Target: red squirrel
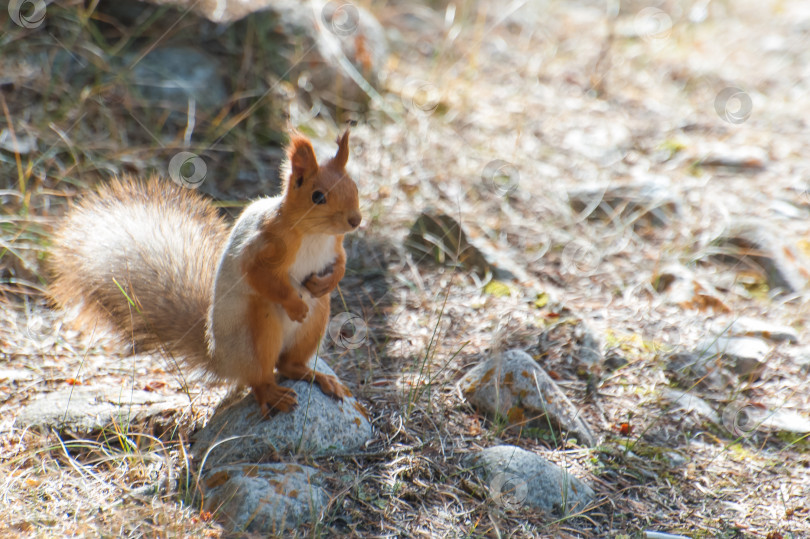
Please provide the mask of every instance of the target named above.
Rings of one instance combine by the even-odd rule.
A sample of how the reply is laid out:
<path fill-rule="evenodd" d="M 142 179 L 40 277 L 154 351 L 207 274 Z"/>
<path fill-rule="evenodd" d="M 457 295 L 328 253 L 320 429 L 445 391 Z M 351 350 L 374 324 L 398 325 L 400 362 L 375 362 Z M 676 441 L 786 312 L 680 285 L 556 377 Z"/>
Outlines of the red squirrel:
<path fill-rule="evenodd" d="M 276 373 L 289 379 L 315 381 L 324 393 L 339 400 L 351 394 L 336 378 L 313 371 L 307 365 L 321 342 L 330 314 L 330 292 L 335 289 L 345 272 L 344 234 L 357 229 L 361 222 L 357 186 L 345 169 L 349 155 L 349 130 L 339 138 L 337 154 L 322 166 L 318 164 L 311 142 L 301 134 L 293 134 L 287 150 L 287 176 L 282 195 L 258 199 L 247 206 L 230 231 L 211 203 L 197 193 L 156 177 L 144 183 L 130 178 L 116 179 L 83 199 L 62 221 L 55 235 L 49 261 L 55 277 L 49 295 L 59 307 L 80 306 L 80 319 L 86 323 L 100 318 L 111 322 L 118 334 L 144 349 L 163 349 L 216 379 L 233 381 L 251 387 L 264 414 L 290 411 L 296 404 L 295 392 L 276 383 Z"/>

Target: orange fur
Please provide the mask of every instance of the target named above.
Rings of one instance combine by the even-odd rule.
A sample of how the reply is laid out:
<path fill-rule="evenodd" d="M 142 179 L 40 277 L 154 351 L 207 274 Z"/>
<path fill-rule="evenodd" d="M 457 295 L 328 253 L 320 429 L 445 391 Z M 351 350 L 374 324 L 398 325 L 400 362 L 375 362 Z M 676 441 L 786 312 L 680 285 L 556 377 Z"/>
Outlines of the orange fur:
<path fill-rule="evenodd" d="M 343 231 L 349 231 L 359 224 L 357 188 L 345 170 L 348 154 L 348 130 L 339 140 L 338 153 L 324 166 L 318 165 L 310 142 L 300 134 L 293 135 L 287 151 L 291 169 L 279 210 L 266 218 L 262 223 L 258 251 L 250 258 L 245 259 L 242 268 L 245 278 L 257 295 L 252 301 L 259 306 L 264 302 L 280 305 L 290 320 L 301 323 L 288 347 L 277 350 L 266 345 L 265 336 L 257 329 L 259 322 L 252 322 L 256 362 L 269 366 L 263 371 L 266 377 L 261 384 L 252 384 L 258 401 L 266 413 L 273 409 L 286 411 L 290 408 L 287 391 L 281 393 L 271 374 L 275 369 L 283 376 L 293 379 L 314 380 L 326 394 L 340 399 L 349 394 L 347 389 L 333 377 L 314 372 L 306 364 L 316 352 L 328 322 L 330 303 L 328 294 L 335 289 L 345 272 L 345 251 L 342 246 Z M 335 238 L 335 258 L 330 271 L 322 275 L 314 272 L 307 276 L 302 283 L 291 283 L 290 270 L 298 259 L 303 237 L 309 234 L 332 234 Z M 328 201 L 335 200 L 326 212 L 312 202 L 313 191 L 321 191 Z M 308 307 L 302 296 L 305 292 L 317 298 L 312 308 Z M 301 284 L 306 292 L 296 287 Z"/>

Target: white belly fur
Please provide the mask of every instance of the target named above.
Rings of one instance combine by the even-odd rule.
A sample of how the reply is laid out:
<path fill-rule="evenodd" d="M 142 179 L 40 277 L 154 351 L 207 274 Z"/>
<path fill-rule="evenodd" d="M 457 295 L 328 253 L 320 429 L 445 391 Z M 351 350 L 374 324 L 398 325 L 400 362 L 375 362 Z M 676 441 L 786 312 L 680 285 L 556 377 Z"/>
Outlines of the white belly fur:
<path fill-rule="evenodd" d="M 313 297 L 302 285 L 303 280 L 313 273 L 318 273 L 335 261 L 336 255 L 335 247 L 336 243 L 335 236 L 321 234 L 306 236 L 303 240 L 297 254 L 295 262 L 291 267 L 289 273 L 291 284 L 300 291 L 303 300 L 308 306 L 311 313 L 318 299 Z M 289 348 L 293 343 L 296 332 L 301 328 L 301 323 L 290 320 L 283 308 L 279 306 L 282 323 L 283 340 L 282 350 Z"/>

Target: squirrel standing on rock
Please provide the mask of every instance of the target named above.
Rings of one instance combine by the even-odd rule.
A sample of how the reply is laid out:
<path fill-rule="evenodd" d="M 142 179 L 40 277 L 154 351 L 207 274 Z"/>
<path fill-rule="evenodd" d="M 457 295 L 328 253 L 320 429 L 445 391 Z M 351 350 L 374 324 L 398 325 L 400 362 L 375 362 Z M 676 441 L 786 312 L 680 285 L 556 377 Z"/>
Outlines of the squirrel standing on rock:
<path fill-rule="evenodd" d="M 211 203 L 195 192 L 155 177 L 144 183 L 130 178 L 117 179 L 86 197 L 66 215 L 55 236 L 50 261 L 55 277 L 49 295 L 61 307 L 80 306 L 80 318 L 86 323 L 100 318 L 110 321 L 118 334 L 142 348 L 164 350 L 217 379 L 237 382 L 252 388 L 263 413 L 292 410 L 296 403 L 295 391 L 277 385 L 276 373 L 290 379 L 315 381 L 325 394 L 340 399 L 351 394 L 336 378 L 313 371 L 308 365 L 322 338 L 330 315 L 330 293 L 344 276 L 346 257 L 342 244 L 343 236 L 361 224 L 357 186 L 345 169 L 349 154 L 349 130 L 339 137 L 337 155 L 319 167 L 311 142 L 301 134 L 294 134 L 288 147 L 289 173 L 282 195 L 257 200 L 247 206 L 230 231 Z"/>

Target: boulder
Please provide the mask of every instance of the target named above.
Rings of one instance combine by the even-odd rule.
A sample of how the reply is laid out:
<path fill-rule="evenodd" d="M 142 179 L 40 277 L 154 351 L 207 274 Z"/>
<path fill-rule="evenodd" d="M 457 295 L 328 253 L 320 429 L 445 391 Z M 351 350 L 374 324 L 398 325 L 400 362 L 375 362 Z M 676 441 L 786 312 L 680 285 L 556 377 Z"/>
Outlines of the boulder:
<path fill-rule="evenodd" d="M 569 513 L 581 511 L 594 500 L 595 494 L 592 488 L 566 470 L 534 453 L 515 446 L 499 445 L 469 455 L 464 461 L 464 465 L 473 468 L 474 473 L 487 483 L 489 494 L 495 503 L 506 509 L 515 509 L 526 508 L 550 514 L 565 515 Z"/>
<path fill-rule="evenodd" d="M 268 418 L 263 417 L 253 394 L 249 394 L 236 403 L 216 412 L 207 425 L 195 435 L 192 451 L 199 459 L 204 459 L 211 465 L 217 466 L 239 462 L 260 462 L 280 453 L 331 454 L 357 450 L 374 436 L 367 412 L 353 396 L 339 401 L 325 395 L 317 384 L 304 381 L 284 380 L 281 385 L 296 390 L 298 405 L 290 413 L 278 413 Z M 317 371 L 334 376 L 334 372 L 318 357 L 313 368 Z"/>
<path fill-rule="evenodd" d="M 282 537 L 292 533 L 302 524 L 318 519 L 329 498 L 321 484 L 322 478 L 320 472 L 312 467 L 289 463 L 273 463 L 269 464 L 248 464 L 217 467 L 206 474 L 199 485 L 204 497 L 203 509 L 214 514 L 218 521 L 231 533 L 254 533 L 263 536 Z"/>
<path fill-rule="evenodd" d="M 490 358 L 469 371 L 459 383 L 462 393 L 471 404 L 488 416 L 505 418 L 510 424 L 525 425 L 547 428 L 549 421 L 575 437 L 582 445 L 591 446 L 596 445 L 596 437 L 591 428 L 576 408 L 548 374 L 525 352 L 518 350 L 511 350 L 498 357 Z"/>

